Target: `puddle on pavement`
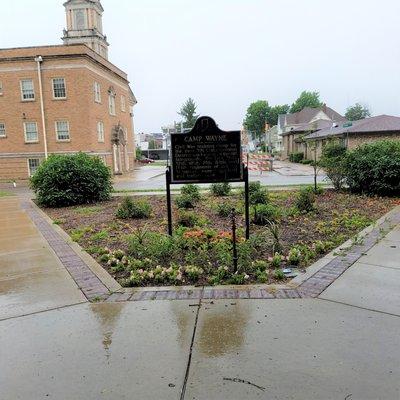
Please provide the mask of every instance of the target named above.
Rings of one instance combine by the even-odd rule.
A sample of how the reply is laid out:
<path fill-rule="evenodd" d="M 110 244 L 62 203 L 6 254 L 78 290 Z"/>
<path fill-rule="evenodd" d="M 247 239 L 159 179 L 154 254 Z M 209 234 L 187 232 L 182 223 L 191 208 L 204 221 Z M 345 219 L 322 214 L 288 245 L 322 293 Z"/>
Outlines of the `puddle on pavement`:
<path fill-rule="evenodd" d="M 111 355 L 110 349 L 112 344 L 112 339 L 113 335 L 116 330 L 122 311 L 126 303 L 113 303 L 108 306 L 104 306 L 104 304 L 92 304 L 91 309 L 96 318 L 99 323 L 100 327 L 100 332 L 102 336 L 102 345 L 105 351 L 106 358 L 109 359 Z"/>
<path fill-rule="evenodd" d="M 203 304 L 203 308 L 201 316 L 201 320 L 198 326 L 197 338 L 198 347 L 200 352 L 208 357 L 218 357 L 230 353 L 237 352 L 243 345 L 248 322 L 251 316 L 251 312 L 245 304 L 239 302 L 235 305 L 230 305 L 229 302 L 227 307 L 218 305 L 218 309 L 214 310 L 211 308 L 216 306 L 212 305 Z"/>

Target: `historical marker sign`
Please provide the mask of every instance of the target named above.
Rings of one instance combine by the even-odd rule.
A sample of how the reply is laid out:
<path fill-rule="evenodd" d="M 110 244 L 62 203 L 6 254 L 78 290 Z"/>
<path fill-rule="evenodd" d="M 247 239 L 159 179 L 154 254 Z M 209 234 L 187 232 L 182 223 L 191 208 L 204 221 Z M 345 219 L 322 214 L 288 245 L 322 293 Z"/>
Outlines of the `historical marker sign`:
<path fill-rule="evenodd" d="M 195 126 L 191 132 L 183 134 L 171 134 L 171 183 L 197 183 L 228 182 L 243 181 L 243 169 L 241 157 L 241 140 L 240 131 L 236 131 L 226 132 L 219 129 L 213 119 L 209 117 L 201 117 L 197 121 Z"/>

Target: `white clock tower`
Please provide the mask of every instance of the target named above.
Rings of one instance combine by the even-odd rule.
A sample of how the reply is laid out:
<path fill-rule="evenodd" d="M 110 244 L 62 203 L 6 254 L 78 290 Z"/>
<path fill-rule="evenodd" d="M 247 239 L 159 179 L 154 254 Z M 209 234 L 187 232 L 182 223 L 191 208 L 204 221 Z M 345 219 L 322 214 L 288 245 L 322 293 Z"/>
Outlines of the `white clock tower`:
<path fill-rule="evenodd" d="M 67 29 L 64 32 L 63 40 L 64 44 L 68 45 L 72 44 L 83 43 L 87 45 L 104 58 L 108 59 L 108 44 L 106 36 L 103 34 L 102 17 L 104 10 L 101 4 L 100 0 L 68 0 L 64 5 L 66 12 Z"/>

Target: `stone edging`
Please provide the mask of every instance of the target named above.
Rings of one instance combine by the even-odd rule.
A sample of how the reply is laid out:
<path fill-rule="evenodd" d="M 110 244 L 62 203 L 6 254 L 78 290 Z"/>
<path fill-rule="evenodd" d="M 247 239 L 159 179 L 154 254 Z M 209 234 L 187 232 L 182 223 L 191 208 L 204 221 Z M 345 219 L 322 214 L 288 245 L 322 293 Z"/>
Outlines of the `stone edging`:
<path fill-rule="evenodd" d="M 254 285 L 235 287 L 180 287 L 140 288 L 136 289 L 128 288 L 121 288 L 115 280 L 85 252 L 76 243 L 68 243 L 69 236 L 60 228 L 51 225 L 51 219 L 40 210 L 34 203 L 25 201 L 22 205 L 74 280 L 89 300 L 103 300 L 110 302 L 159 300 L 192 300 L 235 299 L 281 299 L 314 298 L 319 295 L 357 261 L 382 238 L 382 233 L 390 230 L 395 225 L 400 223 L 400 206 L 392 210 L 358 235 L 363 238 L 361 243 L 351 245 L 347 242 L 329 254 L 342 250 L 345 254 L 334 256 L 329 255 L 317 261 L 315 265 L 323 263 L 315 273 L 295 286 L 296 278 L 286 286 Z M 89 259 L 96 267 L 89 268 Z M 83 253 L 82 257 L 78 256 L 77 248 Z M 62 232 L 57 232 L 55 228 L 57 228 Z"/>
<path fill-rule="evenodd" d="M 61 235 L 57 233 L 52 225 L 44 219 L 40 212 L 36 208 L 31 201 L 21 201 L 21 207 L 25 210 L 40 232 L 46 240 L 61 262 L 88 300 L 103 299 L 107 298 L 110 294 L 109 290 L 99 278 L 77 254 L 71 246 L 63 239 Z"/>

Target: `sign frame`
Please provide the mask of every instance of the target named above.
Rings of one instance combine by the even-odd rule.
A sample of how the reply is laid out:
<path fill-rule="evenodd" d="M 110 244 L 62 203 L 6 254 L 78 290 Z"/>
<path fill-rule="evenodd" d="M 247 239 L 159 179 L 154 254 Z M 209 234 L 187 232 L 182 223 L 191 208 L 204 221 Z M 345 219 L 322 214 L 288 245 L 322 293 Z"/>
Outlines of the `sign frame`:
<path fill-rule="evenodd" d="M 173 233 L 172 218 L 172 206 L 170 184 L 204 183 L 233 182 L 244 182 L 245 186 L 245 212 L 246 234 L 246 239 L 249 239 L 250 231 L 249 200 L 249 181 L 248 168 L 242 161 L 241 131 L 236 131 L 226 132 L 219 129 L 214 120 L 210 117 L 205 116 L 197 119 L 195 126 L 190 132 L 179 134 L 171 134 L 170 165 L 167 167 L 166 174 L 167 209 L 168 213 L 168 232 L 171 237 Z M 194 140 L 194 143 L 203 143 L 208 141 L 201 138 L 211 136 L 225 135 L 225 140 L 221 137 L 221 141 L 236 144 L 238 152 L 236 159 L 231 165 L 237 164 L 236 174 L 227 177 L 226 172 L 224 177 L 208 177 L 204 175 L 202 177 L 190 179 L 176 179 L 176 174 L 174 174 L 174 167 L 176 167 L 176 153 L 173 146 L 177 144 L 172 142 L 185 141 L 185 138 L 199 138 Z"/>

